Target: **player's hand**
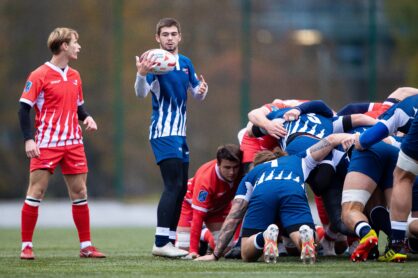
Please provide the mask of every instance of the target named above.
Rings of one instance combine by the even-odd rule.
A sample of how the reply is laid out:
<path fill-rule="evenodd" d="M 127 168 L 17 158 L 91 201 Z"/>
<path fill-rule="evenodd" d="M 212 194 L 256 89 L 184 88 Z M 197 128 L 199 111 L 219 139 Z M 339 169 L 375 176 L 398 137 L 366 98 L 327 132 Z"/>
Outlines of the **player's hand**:
<path fill-rule="evenodd" d="M 283 118 L 287 121 L 294 121 L 298 119 L 300 115 L 300 110 L 298 109 L 292 109 L 288 111 L 283 115 Z"/>
<path fill-rule="evenodd" d="M 83 125 L 84 124 L 87 131 L 96 131 L 97 129 L 97 125 L 93 118 L 90 116 L 89 116 L 83 121 Z"/>
<path fill-rule="evenodd" d="M 344 150 L 347 151 L 355 144 L 356 140 L 356 134 L 347 134 L 346 138 L 341 141 L 341 144 Z"/>
<path fill-rule="evenodd" d="M 28 158 L 40 157 L 40 150 L 39 148 L 33 139 L 32 139 L 25 141 L 25 151 Z"/>
<path fill-rule="evenodd" d="M 216 261 L 216 259 L 214 255 L 213 254 L 209 254 L 209 255 L 202 256 L 195 259 L 193 260 L 196 261 Z"/>
<path fill-rule="evenodd" d="M 285 121 L 281 118 L 279 118 L 268 121 L 264 128 L 270 136 L 274 137 L 274 138 L 278 139 L 287 135 L 287 131 L 283 126 L 283 122 Z"/>
<path fill-rule="evenodd" d="M 205 94 L 207 92 L 208 88 L 207 82 L 206 84 L 204 77 L 201 74 L 199 79 L 200 81 L 200 86 L 198 92 L 201 95 Z"/>
<path fill-rule="evenodd" d="M 155 65 L 156 57 L 153 55 L 149 56 L 149 51 L 147 51 L 140 56 L 142 57 L 135 56 L 136 60 L 136 63 L 137 71 L 140 75 L 145 76 Z"/>
<path fill-rule="evenodd" d="M 192 260 L 198 258 L 199 256 L 197 253 L 193 252 L 190 253 L 186 256 L 181 258 L 187 260 Z"/>

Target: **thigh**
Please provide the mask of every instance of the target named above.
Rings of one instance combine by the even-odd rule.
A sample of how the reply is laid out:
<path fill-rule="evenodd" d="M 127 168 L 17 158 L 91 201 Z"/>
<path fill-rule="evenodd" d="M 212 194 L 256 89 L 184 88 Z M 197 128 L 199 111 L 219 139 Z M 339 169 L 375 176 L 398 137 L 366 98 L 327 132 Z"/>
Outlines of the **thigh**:
<path fill-rule="evenodd" d="M 407 134 L 402 142 L 401 146 L 401 150 L 407 155 L 413 159 L 417 161 L 418 161 L 418 116 L 416 116 L 411 125 Z"/>
<path fill-rule="evenodd" d="M 30 173 L 29 180 L 29 184 L 27 192 L 27 196 L 29 196 L 37 199 L 41 199 L 43 198 L 48 186 L 49 179 L 51 175 L 50 171 L 44 170 L 35 170 Z"/>
<path fill-rule="evenodd" d="M 87 190 L 86 186 L 87 174 L 85 173 L 83 174 L 64 175 L 64 179 L 68 189 L 70 196 L 71 199 L 74 200 L 79 199 L 83 199 L 87 198 Z"/>

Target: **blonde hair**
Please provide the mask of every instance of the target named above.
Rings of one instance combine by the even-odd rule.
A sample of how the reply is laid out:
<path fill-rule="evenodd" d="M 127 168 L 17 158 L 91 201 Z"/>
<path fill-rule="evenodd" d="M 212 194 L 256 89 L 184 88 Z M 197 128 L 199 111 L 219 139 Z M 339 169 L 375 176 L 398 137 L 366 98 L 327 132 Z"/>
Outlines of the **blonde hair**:
<path fill-rule="evenodd" d="M 76 30 L 64 27 L 58 27 L 53 30 L 50 34 L 47 43 L 48 48 L 49 48 L 54 55 L 58 55 L 61 51 L 61 45 L 64 43 L 70 43 L 73 33 L 74 35 L 77 40 L 79 36 Z"/>

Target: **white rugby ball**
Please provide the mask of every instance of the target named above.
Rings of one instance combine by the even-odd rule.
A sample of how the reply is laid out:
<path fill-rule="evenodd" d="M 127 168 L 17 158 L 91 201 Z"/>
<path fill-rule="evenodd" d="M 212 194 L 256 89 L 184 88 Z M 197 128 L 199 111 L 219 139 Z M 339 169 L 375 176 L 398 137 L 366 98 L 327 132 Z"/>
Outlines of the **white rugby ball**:
<path fill-rule="evenodd" d="M 175 68 L 177 60 L 175 56 L 171 53 L 165 50 L 161 49 L 152 49 L 146 52 L 148 58 L 152 59 L 154 55 L 155 63 L 153 67 L 150 72 L 154 74 L 160 75 L 161 74 L 165 74 L 171 71 Z"/>

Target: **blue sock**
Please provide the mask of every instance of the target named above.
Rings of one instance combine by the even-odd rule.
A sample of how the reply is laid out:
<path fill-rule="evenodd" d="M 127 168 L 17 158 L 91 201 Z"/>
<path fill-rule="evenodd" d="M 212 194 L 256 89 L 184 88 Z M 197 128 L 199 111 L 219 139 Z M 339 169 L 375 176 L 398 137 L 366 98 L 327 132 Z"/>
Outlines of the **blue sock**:
<path fill-rule="evenodd" d="M 263 248 L 265 243 L 263 233 L 261 232 L 257 234 L 256 237 L 256 242 L 259 247 Z"/>
<path fill-rule="evenodd" d="M 392 243 L 398 241 L 403 241 L 405 238 L 406 230 L 407 226 L 407 222 L 395 221 L 391 221 L 392 228 L 391 233 L 391 239 Z"/>
<path fill-rule="evenodd" d="M 368 223 L 364 221 L 359 221 L 355 226 L 354 230 L 357 235 L 361 238 L 362 238 L 370 232 L 371 228 L 371 227 Z"/>
<path fill-rule="evenodd" d="M 155 239 L 155 245 L 158 247 L 162 247 L 169 243 L 169 228 L 162 227 L 158 227 L 156 228 Z"/>

